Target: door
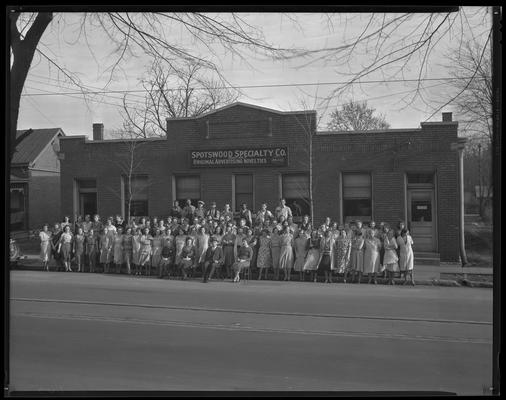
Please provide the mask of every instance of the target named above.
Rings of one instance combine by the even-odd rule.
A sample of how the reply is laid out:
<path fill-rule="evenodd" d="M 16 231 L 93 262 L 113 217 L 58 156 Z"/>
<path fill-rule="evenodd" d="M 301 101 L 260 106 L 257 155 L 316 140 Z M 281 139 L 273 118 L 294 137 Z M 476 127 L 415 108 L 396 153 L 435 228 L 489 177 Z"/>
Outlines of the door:
<path fill-rule="evenodd" d="M 436 228 L 434 218 L 434 189 L 408 189 L 408 224 L 416 251 L 427 252 L 437 252 L 437 247 Z"/>
<path fill-rule="evenodd" d="M 97 213 L 97 193 L 95 192 L 89 192 L 87 193 L 80 193 L 80 203 L 79 207 L 80 213 L 83 217 L 88 214 L 92 216 Z"/>

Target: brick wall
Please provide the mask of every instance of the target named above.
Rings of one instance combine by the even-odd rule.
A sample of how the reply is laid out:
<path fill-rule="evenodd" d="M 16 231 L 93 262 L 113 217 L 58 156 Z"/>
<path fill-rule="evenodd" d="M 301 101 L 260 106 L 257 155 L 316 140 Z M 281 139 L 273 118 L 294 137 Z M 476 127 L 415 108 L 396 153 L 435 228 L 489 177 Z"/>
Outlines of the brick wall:
<path fill-rule="evenodd" d="M 135 152 L 139 166 L 136 172 L 149 175 L 149 214 L 160 216 L 167 214 L 175 195 L 172 191 L 172 178 L 177 175 L 199 175 L 201 180 L 202 199 L 208 204 L 216 200 L 219 209 L 232 200 L 232 175 L 239 173 L 250 173 L 254 175 L 255 192 L 253 209 L 258 209 L 263 201 L 267 202 L 272 211 L 279 200 L 279 176 L 285 173 L 309 172 L 309 133 L 315 131 L 316 114 L 312 113 L 280 113 L 236 104 L 201 118 L 167 119 L 167 138 L 142 142 Z M 404 177 L 406 172 L 436 172 L 436 186 L 438 218 L 439 250 L 442 262 L 458 260 L 458 166 L 457 153 L 450 148 L 457 138 L 457 123 L 423 123 L 420 129 L 383 131 L 379 132 L 326 134 L 316 135 L 313 142 L 313 195 L 315 222 L 319 223 L 328 215 L 335 219 L 340 218 L 339 173 L 349 171 L 368 171 L 372 173 L 373 189 L 373 218 L 378 222 L 383 221 L 393 225 L 405 218 L 405 194 Z M 116 214 L 121 211 L 120 177 L 125 170 L 130 152 L 125 142 L 113 141 L 90 142 L 83 137 L 68 137 L 61 140 L 61 150 L 64 158 L 61 162 L 61 183 L 62 213 L 72 214 L 73 181 L 77 178 L 97 178 L 98 212 L 102 215 Z M 289 165 L 285 167 L 224 167 L 190 168 L 189 151 L 234 148 L 276 147 L 283 146 L 288 148 Z"/>

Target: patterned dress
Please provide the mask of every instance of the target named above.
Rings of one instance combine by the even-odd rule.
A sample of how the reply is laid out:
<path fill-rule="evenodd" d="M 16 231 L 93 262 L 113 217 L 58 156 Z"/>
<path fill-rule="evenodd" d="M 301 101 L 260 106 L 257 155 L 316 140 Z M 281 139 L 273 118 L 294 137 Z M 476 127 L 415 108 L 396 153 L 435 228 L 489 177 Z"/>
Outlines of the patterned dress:
<path fill-rule="evenodd" d="M 270 236 L 261 236 L 259 239 L 259 246 L 257 258 L 257 268 L 267 268 L 271 267 L 272 263 L 271 248 L 271 240 Z"/>
<path fill-rule="evenodd" d="M 335 255 L 336 258 L 334 268 L 335 271 L 340 274 L 345 273 L 350 267 L 350 262 L 351 240 L 347 237 L 343 237 L 342 235 L 337 238 L 335 245 L 336 254 Z"/>
<path fill-rule="evenodd" d="M 132 262 L 133 264 L 138 265 L 139 264 L 139 260 L 141 244 L 140 241 L 141 235 L 133 235 L 132 240 Z"/>
<path fill-rule="evenodd" d="M 384 246 L 384 254 L 383 263 L 387 270 L 391 272 L 395 272 L 399 271 L 398 261 L 399 261 L 396 250 L 397 250 L 397 241 L 393 236 L 390 240 L 388 237 L 385 237 L 383 242 Z"/>
<path fill-rule="evenodd" d="M 74 249 L 75 255 L 76 257 L 80 257 L 83 255 L 84 251 L 84 245 L 85 237 L 84 235 L 76 234 L 74 238 Z"/>
<path fill-rule="evenodd" d="M 123 235 L 123 241 L 122 245 L 123 249 L 123 258 L 124 262 L 130 263 L 132 261 L 133 251 L 133 236 L 130 234 L 127 234 Z"/>
<path fill-rule="evenodd" d="M 142 266 L 149 263 L 150 261 L 152 249 L 151 242 L 152 238 L 151 235 L 142 235 L 140 239 L 140 244 L 139 261 L 139 265 Z"/>

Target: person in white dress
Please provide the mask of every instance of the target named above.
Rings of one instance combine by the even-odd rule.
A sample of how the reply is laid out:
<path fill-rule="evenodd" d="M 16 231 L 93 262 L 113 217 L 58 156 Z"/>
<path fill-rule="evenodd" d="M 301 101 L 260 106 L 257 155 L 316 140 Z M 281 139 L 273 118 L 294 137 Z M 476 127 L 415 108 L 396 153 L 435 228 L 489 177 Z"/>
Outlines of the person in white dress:
<path fill-rule="evenodd" d="M 50 259 L 51 253 L 51 234 L 48 224 L 44 224 L 43 229 L 39 234 L 40 239 L 41 243 L 40 244 L 41 250 L 40 255 L 43 265 L 44 270 L 49 271 L 49 267 L 48 264 Z"/>
<path fill-rule="evenodd" d="M 414 263 L 414 256 L 412 248 L 413 244 L 414 244 L 412 238 L 407 229 L 402 229 L 400 236 L 396 239 L 400 249 L 399 265 L 401 273 L 401 278 L 404 274 L 404 280 L 403 284 L 407 284 L 407 275 L 410 274 L 410 284 L 415 286 L 413 273 Z"/>
<path fill-rule="evenodd" d="M 364 243 L 365 248 L 363 265 L 364 271 L 363 270 L 364 275 L 368 274 L 369 278 L 368 283 L 371 283 L 373 276 L 374 278 L 373 283 L 377 285 L 377 274 L 379 270 L 379 251 L 381 244 L 380 240 L 375 236 L 375 230 L 370 228 L 366 232 Z"/>
<path fill-rule="evenodd" d="M 383 264 L 386 270 L 388 279 L 388 284 L 394 285 L 394 274 L 399 271 L 397 251 L 398 246 L 396 240 L 394 236 L 394 231 L 385 226 L 384 228 L 386 236 L 384 236 L 383 243 L 384 249 Z"/>

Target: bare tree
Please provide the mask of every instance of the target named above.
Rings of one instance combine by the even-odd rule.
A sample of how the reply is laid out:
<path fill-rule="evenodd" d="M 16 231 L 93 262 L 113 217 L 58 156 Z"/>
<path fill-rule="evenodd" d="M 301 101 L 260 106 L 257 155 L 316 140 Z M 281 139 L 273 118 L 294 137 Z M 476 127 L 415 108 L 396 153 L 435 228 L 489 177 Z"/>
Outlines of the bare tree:
<path fill-rule="evenodd" d="M 108 86 L 121 66 L 129 57 L 140 51 L 145 56 L 161 60 L 175 71 L 179 71 L 183 62 L 198 65 L 214 74 L 221 83 L 228 84 L 227 80 L 216 63 L 209 57 L 203 58 L 189 45 L 185 47 L 167 33 L 165 28 L 171 24 L 178 25 L 194 40 L 207 48 L 211 54 L 216 54 L 216 45 L 246 62 L 251 52 L 272 57 L 283 57 L 294 52 L 288 49 L 274 47 L 265 40 L 260 29 L 252 26 L 240 14 L 230 14 L 228 19 L 216 14 L 155 12 L 149 13 L 106 12 L 102 13 L 82 13 L 80 30 L 93 56 L 93 50 L 87 38 L 87 29 L 102 29 L 112 44 L 116 45 L 110 65 L 105 66 L 105 70 L 109 75 Z M 28 72 L 36 52 L 61 73 L 68 81 L 77 86 L 83 95 L 89 93 L 76 74 L 64 68 L 42 50 L 40 40 L 48 25 L 58 16 L 58 20 L 64 21 L 64 15 L 51 12 L 22 13 L 19 8 L 8 8 L 10 20 L 11 75 L 10 90 L 10 137 L 11 141 L 10 158 L 16 150 L 16 133 L 20 99 Z"/>
<path fill-rule="evenodd" d="M 368 106 L 366 101 L 360 102 L 356 102 L 351 100 L 343 105 L 340 110 L 334 110 L 330 115 L 330 121 L 327 126 L 328 130 L 333 131 L 357 131 L 376 130 L 387 129 L 391 126 L 386 121 L 384 115 L 374 115 L 375 109 Z"/>
<path fill-rule="evenodd" d="M 481 45 L 475 41 L 470 40 L 465 42 L 462 48 L 454 50 L 449 56 L 451 63 L 449 69 L 449 73 L 456 78 L 453 84 L 455 91 L 460 94 L 455 100 L 456 112 L 460 116 L 459 120 L 462 130 L 467 136 L 479 138 L 483 139 L 487 145 L 491 143 L 492 137 L 492 78 L 491 57 L 489 52 L 485 51 L 486 46 Z M 473 77 L 469 81 L 464 78 L 471 76 Z"/>
<path fill-rule="evenodd" d="M 203 66 L 188 61 L 183 69 L 176 70 L 171 66 L 166 66 L 162 60 L 156 59 L 150 68 L 146 77 L 142 79 L 141 83 L 146 92 L 143 106 L 139 107 L 137 101 L 133 105 L 128 103 L 126 95 L 123 99 L 123 117 L 136 135 L 141 137 L 166 136 L 166 118 L 195 117 L 237 100 L 238 92 L 227 88 L 223 88 L 218 81 L 206 78 L 203 74 Z"/>

